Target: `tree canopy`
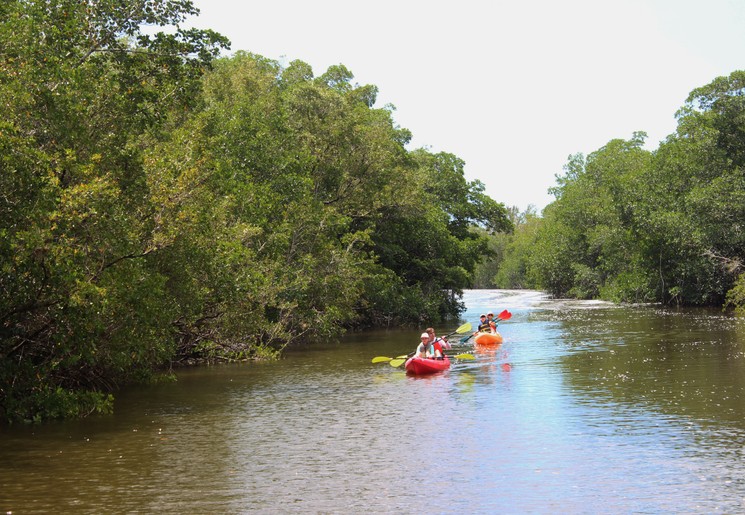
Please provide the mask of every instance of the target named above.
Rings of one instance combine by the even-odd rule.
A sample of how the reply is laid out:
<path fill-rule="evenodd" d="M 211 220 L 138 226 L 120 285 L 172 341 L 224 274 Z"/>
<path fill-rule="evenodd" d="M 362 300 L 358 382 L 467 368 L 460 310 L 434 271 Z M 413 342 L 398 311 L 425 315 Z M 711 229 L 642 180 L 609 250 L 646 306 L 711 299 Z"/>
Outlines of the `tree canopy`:
<path fill-rule="evenodd" d="M 341 64 L 316 77 L 308 64 L 298 61 L 286 65 L 245 51 L 219 58 L 230 42 L 211 30 L 182 29 L 184 18 L 198 13 L 189 0 L 137 0 L 85 2 L 74 0 L 8 0 L 0 9 L 0 250 L 0 419 L 31 420 L 111 411 L 112 393 L 119 385 L 148 379 L 175 363 L 201 359 L 240 359 L 275 356 L 289 345 L 331 337 L 348 328 L 397 323 L 433 323 L 460 313 L 460 291 L 469 284 L 490 232 L 511 230 L 507 209 L 484 194 L 484 184 L 464 180 L 464 162 L 451 154 L 406 149 L 412 133 L 396 125 L 390 107 L 375 108 L 377 87 L 353 83 L 354 75 Z"/>
<path fill-rule="evenodd" d="M 556 200 L 547 206 L 537 223 L 517 225 L 513 242 L 507 249 L 502 263 L 519 274 L 496 274 L 501 287 L 517 283 L 546 290 L 557 296 L 604 299 L 627 302 L 658 302 L 682 305 L 729 305 L 742 312 L 745 305 L 745 233 L 742 228 L 745 218 L 745 115 L 745 72 L 735 71 L 693 91 L 677 114 L 678 128 L 655 151 L 644 150 L 645 133 L 635 133 L 630 140 L 614 140 L 587 156 L 571 156 L 553 191 Z"/>

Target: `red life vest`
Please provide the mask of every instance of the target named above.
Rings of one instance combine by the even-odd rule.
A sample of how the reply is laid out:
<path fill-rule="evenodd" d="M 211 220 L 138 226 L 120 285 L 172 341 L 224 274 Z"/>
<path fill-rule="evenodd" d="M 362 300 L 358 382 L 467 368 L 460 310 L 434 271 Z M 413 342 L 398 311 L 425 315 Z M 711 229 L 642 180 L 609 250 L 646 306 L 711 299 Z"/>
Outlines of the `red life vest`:
<path fill-rule="evenodd" d="M 444 356 L 444 352 L 441 344 L 438 337 L 438 339 L 433 342 L 433 346 L 435 351 L 435 358 L 437 358 L 436 353 L 438 350 L 440 353 L 440 359 Z"/>

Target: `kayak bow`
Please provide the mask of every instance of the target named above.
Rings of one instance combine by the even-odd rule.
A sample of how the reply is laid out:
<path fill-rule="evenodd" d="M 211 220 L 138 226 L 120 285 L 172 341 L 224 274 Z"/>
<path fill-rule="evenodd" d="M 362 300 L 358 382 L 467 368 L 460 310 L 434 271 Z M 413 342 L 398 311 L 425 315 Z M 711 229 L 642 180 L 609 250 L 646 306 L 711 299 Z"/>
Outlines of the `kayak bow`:
<path fill-rule="evenodd" d="M 487 346 L 492 346 L 500 344 L 504 341 L 500 333 L 494 333 L 482 332 L 475 336 L 474 342 L 478 345 Z"/>
<path fill-rule="evenodd" d="M 421 375 L 430 374 L 446 370 L 450 367 L 450 360 L 446 355 L 443 360 L 415 357 L 409 358 L 404 365 L 407 373 L 414 375 Z"/>

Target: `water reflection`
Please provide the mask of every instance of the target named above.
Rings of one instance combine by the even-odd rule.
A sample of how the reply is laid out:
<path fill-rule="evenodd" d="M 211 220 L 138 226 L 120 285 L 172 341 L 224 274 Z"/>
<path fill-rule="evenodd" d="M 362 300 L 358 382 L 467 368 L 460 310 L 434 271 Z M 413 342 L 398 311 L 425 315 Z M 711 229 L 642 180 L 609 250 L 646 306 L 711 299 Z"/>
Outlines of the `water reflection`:
<path fill-rule="evenodd" d="M 540 292 L 468 291 L 464 320 L 435 329 L 442 334 L 488 310 L 510 309 L 514 317 L 499 325 L 505 343 L 492 348 L 476 348 L 470 343 L 456 345 L 453 353 L 472 352 L 475 359 L 455 362 L 449 371 L 422 378 L 408 377 L 402 369 L 369 362 L 376 355 L 396 356 L 415 349 L 417 330 L 409 328 L 353 334 L 341 341 L 293 353 L 276 363 L 194 368 L 180 371 L 178 383 L 130 390 L 119 396 L 114 416 L 35 427 L 4 428 L 0 437 L 0 509 L 17 513 L 175 513 L 192 512 L 245 513 L 408 513 L 422 510 L 443 513 L 734 513 L 742 511 L 745 494 L 744 360 L 743 323 L 718 312 L 665 310 L 652 306 L 617 307 L 603 303 L 553 301 Z"/>
<path fill-rule="evenodd" d="M 601 396 L 620 403 L 643 404 L 662 413 L 731 424 L 738 429 L 745 429 L 741 415 L 745 406 L 745 363 L 742 346 L 742 324 L 731 318 L 720 319 L 715 328 L 705 312 L 697 311 L 687 312 L 635 309 L 595 312 L 573 317 L 563 323 L 563 341 L 568 350 L 560 362 L 567 372 L 566 377 L 576 388 L 596 400 Z M 604 335 L 593 329 L 604 324 Z"/>

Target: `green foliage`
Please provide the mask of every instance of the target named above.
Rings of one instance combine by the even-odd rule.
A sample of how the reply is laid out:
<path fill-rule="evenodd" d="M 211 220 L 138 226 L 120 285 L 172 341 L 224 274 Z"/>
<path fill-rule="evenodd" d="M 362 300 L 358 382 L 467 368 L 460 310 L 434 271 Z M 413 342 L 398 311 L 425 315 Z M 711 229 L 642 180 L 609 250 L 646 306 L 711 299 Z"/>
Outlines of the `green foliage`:
<path fill-rule="evenodd" d="M 372 235 L 374 246 L 373 251 L 382 266 L 395 272 L 402 280 L 395 295 L 404 298 L 404 306 L 393 305 L 400 315 L 418 309 L 417 316 L 408 315 L 408 320 L 434 322 L 456 315 L 461 308 L 457 299 L 464 288 L 471 284 L 473 272 L 477 264 L 488 251 L 487 231 L 508 230 L 512 228 L 506 208 L 483 194 L 483 184 L 477 181 L 470 183 L 464 179 L 463 161 L 448 153 L 433 154 L 421 149 L 411 153 L 410 161 L 402 163 L 410 170 L 404 178 L 409 180 L 397 190 L 407 192 L 393 199 L 395 203 L 385 206 L 376 213 L 375 230 Z M 380 310 L 380 304 L 366 314 L 367 318 L 388 320 L 395 315 L 391 310 Z"/>
<path fill-rule="evenodd" d="M 391 107 L 375 108 L 377 86 L 354 84 L 352 71 L 338 64 L 316 78 L 308 64 L 296 60 L 285 68 L 275 61 L 244 52 L 215 60 L 228 41 L 212 31 L 184 30 L 178 24 L 197 11 L 189 0 L 102 2 L 11 0 L 0 5 L 0 249 L 0 419 L 31 420 L 111 412 L 115 388 L 134 381 L 152 381 L 178 361 L 272 359 L 288 346 L 330 338 L 351 326 L 434 323 L 459 314 L 461 289 L 473 284 L 542 288 L 555 295 L 694 304 L 725 302 L 742 311 L 745 201 L 742 71 L 695 90 L 679 114 L 679 130 L 654 152 L 643 150 L 644 133 L 611 142 L 588 156 L 572 156 L 542 217 L 530 211 L 519 215 L 486 195 L 482 182 L 464 180 L 464 162 L 453 154 L 406 149 L 412 134 L 394 123 Z M 145 35 L 142 25 L 160 26 L 170 30 Z"/>
<path fill-rule="evenodd" d="M 10 396 L 10 402 L 6 407 L 7 413 L 13 415 L 13 419 L 28 423 L 38 423 L 48 419 L 79 418 L 95 414 L 105 415 L 113 412 L 114 398 L 112 394 L 94 391 L 69 390 L 51 385 L 46 385 L 43 389 L 35 392 L 33 396 Z"/>
<path fill-rule="evenodd" d="M 473 278 L 472 287 L 478 289 L 486 289 L 498 287 L 495 278 L 498 273 L 504 265 L 505 250 L 513 238 L 509 234 L 503 233 L 499 233 L 494 235 L 486 235 L 488 243 L 488 247 L 481 260 L 476 266 L 474 271 Z M 482 228 L 479 232 L 485 232 Z"/>
<path fill-rule="evenodd" d="M 512 234 L 503 232 L 486 235 L 489 244 L 488 251 L 475 269 L 473 288 L 484 288 L 526 289 L 536 287 L 528 277 L 528 263 L 536 238 L 536 233 L 543 220 L 536 213 L 534 206 L 530 206 L 525 212 L 521 213 L 514 207 L 509 209 L 509 217 L 513 230 Z"/>
<path fill-rule="evenodd" d="M 588 299 L 597 298 L 601 284 L 601 278 L 599 270 L 580 263 L 574 263 L 571 267 L 573 277 L 572 286 L 568 293 L 570 297 L 581 299 Z"/>
<path fill-rule="evenodd" d="M 526 262 L 524 275 L 532 286 L 545 289 L 555 295 L 584 298 L 597 297 L 623 302 L 662 302 L 683 305 L 715 305 L 725 303 L 738 309 L 742 306 L 741 277 L 745 255 L 745 232 L 741 229 L 745 214 L 745 147 L 742 143 L 745 132 L 745 72 L 734 72 L 692 92 L 683 108 L 678 113 L 678 129 L 654 153 L 642 149 L 645 134 L 637 133 L 628 141 L 614 140 L 586 158 L 581 155 L 570 156 L 565 171 L 552 190 L 557 199 L 545 209 L 534 239 L 529 245 L 517 246 L 519 231 L 505 250 L 499 284 L 507 284 L 512 270 L 520 269 L 515 263 Z"/>
<path fill-rule="evenodd" d="M 475 223 L 491 230 L 508 229 L 503 207 L 486 196 L 480 183 L 464 181 L 462 161 L 452 155 L 405 150 L 412 133 L 395 125 L 390 108 L 374 109 L 377 87 L 352 84 L 353 74 L 343 65 L 333 66 L 316 79 L 310 66 L 297 60 L 284 69 L 275 61 L 240 51 L 232 58 L 214 59 L 228 41 L 212 31 L 183 30 L 178 24 L 196 12 L 190 0 L 129 2 L 16 1 L 3 3 L 0 35 L 5 43 L 0 56 L 0 298 L 0 417 L 9 420 L 72 416 L 111 411 L 111 391 L 131 381 L 150 381 L 174 362 L 275 358 L 287 345 L 333 337 L 351 325 L 433 321 L 460 313 L 459 292 L 467 283 L 487 240 L 470 229 Z M 144 34 L 142 25 L 168 27 L 168 31 Z"/>
<path fill-rule="evenodd" d="M 740 316 L 745 316 L 745 274 L 740 274 L 737 279 L 732 289 L 728 291 L 726 301 L 726 306 L 732 306 L 737 314 Z"/>
<path fill-rule="evenodd" d="M 646 303 L 656 301 L 655 278 L 648 276 L 648 272 L 639 266 L 636 267 L 632 266 L 629 269 L 618 274 L 609 276 L 605 283 L 600 286 L 600 292 L 599 297 L 609 301 L 618 302 Z"/>
<path fill-rule="evenodd" d="M 0 150 L 0 186 L 3 192 L 0 201 L 0 417 L 8 419 L 34 419 L 110 411 L 109 390 L 128 381 L 143 378 L 172 355 L 173 306 L 164 295 L 166 278 L 153 269 L 152 257 L 162 245 L 154 239 L 153 206 L 146 201 L 146 176 L 141 164 L 142 150 L 165 125 L 167 118 L 192 104 L 204 71 L 225 41 L 218 34 L 193 30 L 147 36 L 139 32 L 142 23 L 164 26 L 176 24 L 195 11 L 189 1 L 101 2 L 54 1 L 5 1 L 0 27 L 4 50 L 0 54 Z"/>

